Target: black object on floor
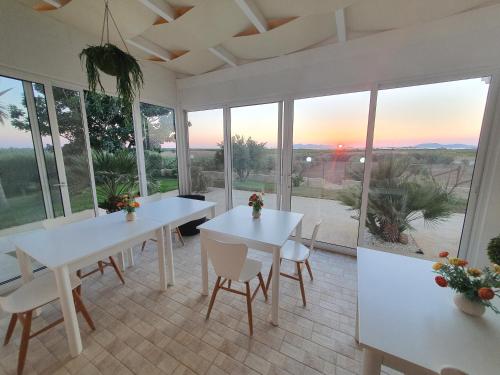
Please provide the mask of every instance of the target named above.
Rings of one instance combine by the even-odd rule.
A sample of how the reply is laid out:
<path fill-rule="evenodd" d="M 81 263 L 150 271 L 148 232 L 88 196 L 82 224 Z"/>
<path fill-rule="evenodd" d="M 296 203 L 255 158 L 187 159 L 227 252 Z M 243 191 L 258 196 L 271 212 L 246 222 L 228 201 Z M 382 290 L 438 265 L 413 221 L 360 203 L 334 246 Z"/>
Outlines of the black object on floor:
<path fill-rule="evenodd" d="M 200 230 L 196 227 L 204 223 L 207 219 L 208 218 L 204 217 L 203 218 L 189 222 L 180 226 L 179 227 L 182 236 L 192 236 L 196 235 L 200 233 Z M 198 200 L 205 201 L 205 196 L 203 195 L 179 195 L 178 197 Z"/>

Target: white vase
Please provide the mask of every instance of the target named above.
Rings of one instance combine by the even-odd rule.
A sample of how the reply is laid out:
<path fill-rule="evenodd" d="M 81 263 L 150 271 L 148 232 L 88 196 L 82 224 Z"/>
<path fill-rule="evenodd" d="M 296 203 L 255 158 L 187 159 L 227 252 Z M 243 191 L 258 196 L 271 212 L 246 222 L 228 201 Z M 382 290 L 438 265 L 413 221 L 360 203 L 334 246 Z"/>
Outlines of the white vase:
<path fill-rule="evenodd" d="M 134 221 L 136 218 L 136 213 L 134 212 L 128 212 L 126 215 L 126 220 L 129 221 Z"/>
<path fill-rule="evenodd" d="M 485 312 L 485 306 L 479 303 L 469 300 L 465 295 L 461 293 L 456 293 L 453 299 L 456 306 L 463 312 L 469 315 L 474 316 L 482 316 Z"/>
<path fill-rule="evenodd" d="M 256 219 L 260 218 L 261 214 L 261 210 L 259 210 L 253 209 L 252 212 L 252 216 L 255 220 Z"/>

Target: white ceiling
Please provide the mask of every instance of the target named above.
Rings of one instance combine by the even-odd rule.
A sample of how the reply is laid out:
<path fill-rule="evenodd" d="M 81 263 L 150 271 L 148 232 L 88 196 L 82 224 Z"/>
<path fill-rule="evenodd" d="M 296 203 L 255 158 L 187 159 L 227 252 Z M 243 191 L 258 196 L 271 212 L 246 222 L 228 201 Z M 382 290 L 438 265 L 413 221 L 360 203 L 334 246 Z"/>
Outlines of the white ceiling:
<path fill-rule="evenodd" d="M 476 8 L 500 2 L 500 0 L 109 0 L 110 8 L 124 38 L 135 40 L 136 45 L 128 44 L 131 53 L 141 60 L 152 58 L 154 54 L 169 57 L 168 61 L 162 60 L 150 63 L 160 64 L 182 75 L 196 75 L 225 67 L 278 56 L 313 47 L 321 43 L 338 43 L 337 30 L 342 27 L 342 21 L 337 25 L 336 18 L 342 20 L 342 9 L 348 43 L 352 39 L 388 30 L 405 27 L 449 16 Z M 63 6 L 39 13 L 43 16 L 49 16 L 96 36 L 96 45 L 100 39 L 104 5 L 104 0 L 17 0 L 30 7 L 37 8 L 56 2 Z M 171 22 L 154 25 L 160 16 L 144 5 L 145 1 L 162 6 L 193 8 Z M 259 33 L 256 29 L 253 35 L 235 36 L 252 28 L 251 15 L 266 23 L 269 30 Z M 110 27 L 110 39 L 121 48 L 118 34 Z M 249 5 L 253 12 L 249 13 L 244 11 L 244 5 Z M 137 43 L 141 46 L 146 46 L 147 52 L 137 47 Z M 217 49 L 220 53 L 214 53 L 211 48 Z M 282 24 L 274 28 L 268 26 Z"/>

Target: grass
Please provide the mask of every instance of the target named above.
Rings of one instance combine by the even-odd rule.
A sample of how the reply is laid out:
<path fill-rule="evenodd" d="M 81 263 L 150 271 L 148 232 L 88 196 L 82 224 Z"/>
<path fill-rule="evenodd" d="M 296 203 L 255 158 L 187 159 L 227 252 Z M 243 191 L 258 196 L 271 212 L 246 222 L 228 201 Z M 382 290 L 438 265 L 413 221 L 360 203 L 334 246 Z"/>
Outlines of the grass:
<path fill-rule="evenodd" d="M 159 191 L 159 192 L 163 193 L 171 191 L 178 189 L 178 180 L 175 178 L 170 178 L 162 177 L 158 179 L 160 184 Z"/>

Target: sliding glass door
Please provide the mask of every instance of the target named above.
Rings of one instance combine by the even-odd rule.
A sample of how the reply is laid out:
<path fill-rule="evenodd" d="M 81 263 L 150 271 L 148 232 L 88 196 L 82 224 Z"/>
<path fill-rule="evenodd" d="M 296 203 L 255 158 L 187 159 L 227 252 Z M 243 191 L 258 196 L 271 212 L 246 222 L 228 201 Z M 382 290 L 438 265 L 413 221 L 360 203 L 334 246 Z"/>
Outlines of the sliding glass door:
<path fill-rule="evenodd" d="M 483 117 L 489 86 L 489 77 L 383 90 L 378 91 L 377 110 L 374 134 L 372 162 L 369 185 L 365 230 L 362 236 L 367 247 L 411 255 L 417 254 L 426 258 L 436 258 L 440 250 L 447 250 L 453 257 L 458 254 L 466 215 Z"/>
<path fill-rule="evenodd" d="M 303 99 L 294 101 L 293 142 L 293 149 L 291 187 L 291 211 L 304 213 L 303 234 L 304 238 L 310 238 L 315 223 L 321 220 L 322 224 L 317 239 L 323 242 L 353 248 L 357 246 L 359 217 L 345 206 L 344 201 L 360 203 L 363 180 L 368 115 L 370 92 L 353 93 Z"/>
<path fill-rule="evenodd" d="M 265 192 L 265 208 L 279 208 L 278 192 L 280 177 L 280 143 L 281 113 L 280 109 L 282 102 L 231 108 L 231 141 L 232 163 L 232 198 L 233 206 L 248 204 L 248 198 L 254 192 Z"/>
<path fill-rule="evenodd" d="M 192 112 L 188 112 L 187 117 L 187 121 L 189 132 L 189 161 L 191 188 L 192 193 L 205 195 L 206 199 L 217 203 L 216 210 L 217 214 L 224 212 L 226 208 L 225 194 L 224 147 L 224 132 L 223 109 L 209 110 Z"/>

